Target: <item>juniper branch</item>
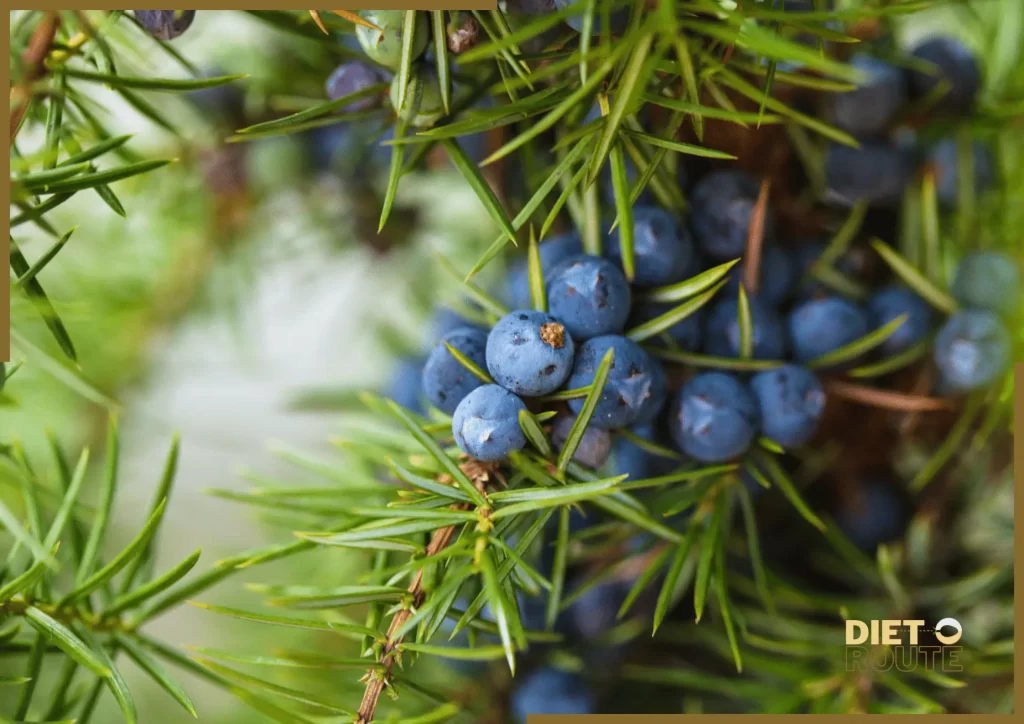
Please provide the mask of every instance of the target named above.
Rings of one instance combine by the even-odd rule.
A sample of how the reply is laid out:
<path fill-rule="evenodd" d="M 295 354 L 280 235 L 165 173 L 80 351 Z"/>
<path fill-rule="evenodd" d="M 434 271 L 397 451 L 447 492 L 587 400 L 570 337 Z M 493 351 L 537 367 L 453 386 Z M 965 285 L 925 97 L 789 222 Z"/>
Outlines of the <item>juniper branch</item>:
<path fill-rule="evenodd" d="M 372 669 L 368 672 L 366 687 L 355 724 L 369 724 L 373 719 L 378 700 L 386 686 L 396 659 L 397 648 L 404 641 L 404 636 L 395 636 L 412 615 L 413 610 L 422 604 L 425 593 L 422 586 L 424 569 L 420 567 L 409 586 L 408 590 L 412 597 L 412 603 L 395 614 L 388 628 L 387 639 L 376 660 L 385 667 L 383 671 Z M 434 531 L 424 557 L 429 558 L 441 551 L 449 544 L 455 532 L 455 525 Z M 468 503 L 452 506 L 454 510 L 468 510 Z"/>

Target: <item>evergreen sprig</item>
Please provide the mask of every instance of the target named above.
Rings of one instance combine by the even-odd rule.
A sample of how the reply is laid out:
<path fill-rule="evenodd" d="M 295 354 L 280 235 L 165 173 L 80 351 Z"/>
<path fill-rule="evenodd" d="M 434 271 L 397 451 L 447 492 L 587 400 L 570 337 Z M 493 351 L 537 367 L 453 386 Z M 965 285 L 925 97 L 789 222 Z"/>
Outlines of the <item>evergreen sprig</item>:
<path fill-rule="evenodd" d="M 3 467 L 18 492 L 18 509 L 0 499 L 0 522 L 12 544 L 0 578 L 0 656 L 23 658 L 23 674 L 0 682 L 19 688 L 13 719 L 89 721 L 105 687 L 130 723 L 138 716 L 117 662 L 123 653 L 194 717 L 192 702 L 165 665 L 204 678 L 275 721 L 374 720 L 383 693 L 397 696 L 393 711 L 403 721 L 478 720 L 490 701 L 434 682 L 414 662 L 422 656 L 505 661 L 510 671 L 544 644 L 559 641 L 555 620 L 590 589 L 612 579 L 635 581 L 605 642 L 639 641 L 654 632 L 651 665 L 625 664 L 621 673 L 636 697 L 653 688 L 683 688 L 702 709 L 736 702 L 769 712 L 943 711 L 973 708 L 964 684 L 983 680 L 998 694 L 995 708 L 1012 706 L 1012 628 L 992 627 L 965 646 L 969 675 L 954 678 L 935 672 L 852 674 L 844 666 L 841 620 L 937 609 L 983 627 L 987 615 L 1012 609 L 1012 552 L 968 522 L 949 535 L 937 513 L 927 510 L 915 519 L 905 544 L 865 557 L 814 504 L 812 483 L 833 461 L 834 449 L 784 450 L 767 439 L 736 465 L 697 466 L 625 432 L 623 437 L 675 462 L 675 470 L 639 481 L 587 469 L 571 459 L 604 383 L 600 373 L 590 387 L 554 395 L 519 420 L 531 445 L 499 466 L 466 458 L 451 441 L 451 419 L 435 410 L 424 417 L 373 394 L 343 395 L 344 409 L 365 408 L 338 442 L 341 460 L 323 461 L 289 449 L 280 455 L 323 482 L 316 487 L 272 484 L 217 494 L 266 511 L 293 533 L 287 540 L 242 553 L 193 576 L 199 551 L 162 572 L 154 571 L 154 545 L 174 478 L 178 449 L 174 442 L 146 520 L 130 543 L 109 559 L 102 555 L 119 481 L 117 421 L 111 421 L 98 507 L 78 502 L 89 469 L 87 449 L 73 468 L 54 442 L 55 488 L 17 442 L 4 446 Z M 494 241 L 467 271 L 439 254 L 438 264 L 487 321 L 507 311 L 479 279 L 515 243 L 529 249 L 532 304 L 545 308 L 538 243 L 568 215 L 593 254 L 610 225 L 622 228 L 623 268 L 633 269 L 629 225 L 632 203 L 648 189 L 667 209 L 684 210 L 688 203 L 675 182 L 676 155 L 731 158 L 705 140 L 710 120 L 743 127 L 782 125 L 819 195 L 823 141 L 854 144 L 852 137 L 784 101 L 780 85 L 838 93 L 860 78 L 851 67 L 792 37 L 798 32 L 826 43 L 855 41 L 829 27 L 830 20 L 892 22 L 923 9 L 917 0 L 790 14 L 767 3 L 665 0 L 648 14 L 645 3 L 583 1 L 511 28 L 502 12 L 473 15 L 487 39 L 455 56 L 438 42 L 435 63 L 444 82 L 444 120 L 430 129 L 406 128 L 389 108 L 347 114 L 338 110 L 384 90 L 377 85 L 338 100 L 301 99 L 296 112 L 234 130 L 226 140 L 238 143 L 367 118 L 395 129 L 380 225 L 384 226 L 406 180 L 440 146 L 496 224 Z M 150 40 L 191 76 L 166 80 L 121 72 L 131 64 L 115 52 L 132 17 L 115 10 L 96 23 L 84 12 L 26 11 L 12 24 L 12 291 L 28 296 L 67 359 L 76 361 L 75 346 L 39 279 L 72 238 L 49 222 L 50 213 L 79 192 L 92 190 L 118 215 L 126 210 L 109 185 L 157 169 L 169 161 L 140 159 L 99 121 L 86 84 L 104 83 L 161 126 L 172 125 L 140 93 L 186 92 L 234 82 L 239 76 L 198 79 L 188 61 L 164 41 Z M 1002 26 L 975 22 L 986 35 L 991 85 L 974 125 L 992 135 L 1003 150 L 1005 191 L 983 211 L 966 202 L 953 218 L 939 216 L 933 178 L 925 174 L 909 194 L 901 238 L 871 244 L 898 277 L 943 313 L 956 307 L 945 284 L 942 244 L 967 245 L 973 231 L 1012 253 L 1024 168 L 1012 126 L 1020 109 L 1020 42 L 999 30 L 1021 22 L 1020 4 L 1005 0 Z M 250 584 L 272 607 L 306 611 L 283 614 L 195 603 L 215 614 L 266 626 L 334 634 L 359 646 L 354 657 L 288 650 L 254 655 L 199 647 L 191 657 L 143 632 L 144 624 L 237 573 L 261 564 L 334 549 L 372 551 L 372 562 L 356 581 Z M 945 470 L 961 474 L 990 462 L 974 456 L 1009 421 L 1013 381 L 1008 377 L 967 400 L 928 456 L 911 456 L 911 492 L 920 493 Z M 773 540 L 760 529 L 743 476 L 770 490 L 789 537 L 813 547 L 818 585 L 788 580 L 768 565 L 762 548 Z M 645 344 L 717 297 L 736 261 L 646 294 L 673 309 L 627 332 Z M 346 56 L 341 42 L 358 19 L 309 11 L 251 11 L 253 16 L 295 39 Z M 809 274 L 845 297 L 864 293 L 834 265 L 860 232 L 866 209 L 855 205 Z M 652 345 L 649 350 L 670 364 L 749 372 L 779 364 L 750 358 L 750 307 L 739 304 L 743 356 L 729 360 Z M 935 408 L 930 397 L 896 396 L 846 380 L 829 392 L 912 416 Z M 585 33 L 578 43 L 544 35 L 577 12 L 589 29 L 613 7 L 630 7 L 631 19 L 621 36 Z M 1006 509 L 1007 482 L 971 488 L 961 519 L 978 522 Z M 94 402 L 114 406 L 59 361 L 16 333 L 20 349 Z M 586 400 L 562 452 L 553 448 L 545 424 L 569 396 Z M 485 171 L 508 161 L 537 169 L 513 198 L 493 191 Z M 296 669 L 320 673 L 333 684 L 331 696 L 281 683 L 265 671 Z M 854 360 L 896 331 L 895 322 L 816 362 L 821 367 Z M 478 166 L 469 160 L 458 139 L 498 128 L 505 141 Z M 56 239 L 47 251 L 30 261 L 13 238 L 28 223 Z M 918 349 L 850 371 L 851 378 L 870 379 L 911 364 L 924 352 Z M 55 696 L 40 706 L 37 685 L 49 653 L 62 654 Z M 525 630 L 521 605 L 544 591 L 547 600 L 544 631 Z M 580 533 L 570 532 L 570 514 L 598 510 L 608 521 Z M 604 218 L 595 182 L 610 170 L 615 216 Z M 567 590 L 567 567 L 598 561 L 582 587 Z M 40 130 L 41 147 L 23 152 L 16 139 L 25 128 Z M 403 39 L 402 78 L 411 72 L 411 30 Z M 544 545 L 555 561 L 547 577 L 534 564 Z M 853 582 L 861 594 L 838 596 L 821 591 Z M 677 654 L 682 647 L 699 652 L 699 670 Z M 697 144 L 677 140 L 684 125 L 693 129 Z M 624 168 L 627 157 L 638 173 L 631 186 Z M 693 625 L 671 613 L 692 607 Z M 601 115 L 583 122 L 595 100 Z M 98 168 L 116 154 L 124 164 Z M 795 62 L 812 72 L 783 71 Z M 493 107 L 473 109 L 485 95 Z M 450 643 L 465 632 L 469 646 Z M 488 373 L 460 359 L 478 377 Z"/>

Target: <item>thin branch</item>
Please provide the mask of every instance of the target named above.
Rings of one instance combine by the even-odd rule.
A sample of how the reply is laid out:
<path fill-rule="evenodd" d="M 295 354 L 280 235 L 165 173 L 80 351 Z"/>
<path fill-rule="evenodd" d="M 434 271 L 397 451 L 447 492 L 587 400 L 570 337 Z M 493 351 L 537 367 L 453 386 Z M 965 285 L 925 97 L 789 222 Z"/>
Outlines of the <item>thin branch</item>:
<path fill-rule="evenodd" d="M 830 393 L 848 400 L 870 406 L 908 412 L 923 412 L 947 410 L 954 408 L 956 403 L 951 400 L 903 393 L 878 389 L 834 380 L 827 383 L 827 388 Z"/>
<path fill-rule="evenodd" d="M 368 673 L 366 687 L 358 712 L 355 724 L 369 724 L 373 719 L 378 700 L 386 686 L 396 659 L 395 654 L 397 647 L 404 641 L 404 636 L 396 637 L 396 633 L 412 615 L 412 612 L 422 604 L 423 597 L 422 580 L 424 569 L 420 567 L 407 590 L 413 596 L 413 605 L 396 612 L 387 631 L 387 640 L 378 658 L 378 662 L 384 665 L 384 671 L 372 670 Z M 443 550 L 450 542 L 455 532 L 455 525 L 434 531 L 425 553 L 427 558 Z M 468 510 L 468 504 L 452 506 L 456 510 Z"/>
<path fill-rule="evenodd" d="M 27 111 L 31 97 L 31 85 L 46 75 L 45 60 L 52 46 L 61 21 L 57 11 L 48 11 L 34 30 L 22 59 L 24 66 L 24 75 L 20 83 L 10 90 L 10 144 L 13 145 L 18 130 Z"/>
<path fill-rule="evenodd" d="M 768 209 L 768 200 L 771 180 L 765 179 L 761 183 L 760 190 L 751 217 L 748 229 L 747 247 L 745 259 L 743 285 L 751 295 L 756 295 L 759 289 L 761 260 L 766 217 Z"/>

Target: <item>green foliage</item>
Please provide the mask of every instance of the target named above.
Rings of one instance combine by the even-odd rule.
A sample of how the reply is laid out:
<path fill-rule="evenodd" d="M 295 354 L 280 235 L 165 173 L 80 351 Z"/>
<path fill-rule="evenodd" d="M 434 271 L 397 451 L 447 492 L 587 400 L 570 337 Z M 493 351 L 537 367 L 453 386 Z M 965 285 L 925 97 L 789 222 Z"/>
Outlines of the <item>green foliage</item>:
<path fill-rule="evenodd" d="M 17 691 L 9 714 L 17 721 L 91 720 L 105 688 L 129 723 L 139 718 L 121 669 L 122 654 L 191 716 L 198 714 L 175 676 L 181 670 L 220 687 L 271 721 L 369 720 L 375 709 L 400 721 L 478 721 L 494 707 L 484 686 L 456 696 L 458 683 L 415 664 L 422 656 L 497 662 L 511 672 L 545 654 L 535 643 L 558 642 L 555 620 L 590 589 L 631 569 L 640 569 L 606 641 L 638 644 L 656 665 L 628 662 L 621 671 L 625 702 L 671 701 L 679 688 L 707 711 L 813 712 L 998 711 L 1012 702 L 1012 627 L 984 623 L 1012 608 L 1012 555 L 1003 538 L 979 539 L 977 524 L 947 533 L 941 515 L 977 522 L 1005 502 L 1010 470 L 987 443 L 1010 430 L 1013 377 L 970 397 L 941 440 L 904 438 L 908 492 L 923 496 L 941 476 L 944 490 L 919 510 L 904 543 L 880 548 L 874 561 L 857 550 L 819 508 L 813 483 L 833 464 L 828 447 L 788 452 L 766 443 L 735 465 L 699 466 L 628 432 L 617 435 L 673 462 L 674 470 L 641 480 L 583 468 L 572 460 L 606 382 L 611 352 L 589 387 L 551 395 L 518 420 L 531 444 L 500 467 L 466 459 L 451 440 L 449 419 L 435 410 L 423 417 L 375 395 L 335 395 L 325 402 L 347 413 L 337 457 L 325 462 L 295 452 L 285 455 L 302 473 L 323 479 L 320 486 L 274 485 L 214 493 L 275 514 L 284 541 L 229 558 L 194 576 L 199 550 L 164 571 L 154 571 L 155 546 L 175 475 L 179 445 L 173 443 L 152 504 L 131 541 L 109 558 L 104 553 L 121 478 L 117 421 L 112 417 L 96 506 L 81 503 L 91 452 L 82 450 L 73 469 L 55 442 L 49 475 L 19 441 L 3 444 L 0 520 L 8 550 L 0 578 L 0 658 L 14 662 L 0 683 Z M 538 242 L 565 220 L 583 230 L 586 249 L 599 252 L 602 233 L 618 227 L 627 277 L 634 269 L 631 208 L 646 189 L 671 210 L 688 204 L 675 179 L 675 153 L 718 161 L 736 157 L 705 142 L 710 124 L 724 122 L 742 129 L 783 125 L 812 187 L 819 194 L 823 141 L 856 144 L 849 135 L 785 102 L 778 87 L 802 85 L 824 93 L 846 90 L 859 77 L 847 64 L 793 38 L 798 31 L 840 45 L 856 40 L 834 30 L 828 22 L 873 20 L 896 30 L 928 2 L 850 3 L 793 18 L 762 3 L 663 2 L 646 15 L 637 3 L 623 36 L 589 35 L 530 53 L 522 49 L 578 11 L 590 29 L 602 3 L 584 3 L 510 27 L 503 13 L 473 14 L 488 39 L 454 58 L 443 39 L 444 13 L 431 17 L 445 115 L 435 127 L 417 130 L 397 118 L 389 105 L 356 113 L 338 112 L 352 101 L 382 95 L 384 83 L 329 103 L 307 89 L 270 98 L 271 118 L 222 133 L 233 145 L 368 119 L 395 130 L 376 231 L 395 224 L 397 204 L 435 146 L 443 150 L 494 225 L 494 239 L 474 264 L 436 253 L 437 266 L 486 321 L 508 312 L 484 277 L 512 244 L 527 248 L 532 305 L 546 308 Z M 98 120 L 89 85 L 104 84 L 164 129 L 176 129 L 149 94 L 183 93 L 237 82 L 244 77 L 143 78 L 115 53 L 130 17 L 116 10 L 94 24 L 89 14 L 64 12 L 43 58 L 23 58 L 33 36 L 57 15 L 27 10 L 12 23 L 12 77 L 23 93 L 23 119 L 12 145 L 12 294 L 41 319 L 53 342 L 15 328 L 13 339 L 24 358 L 97 406 L 117 408 L 111 397 L 78 374 L 79 352 L 51 294 L 50 272 L 61 264 L 75 229 L 57 229 L 52 212 L 82 192 L 94 191 L 119 217 L 129 213 L 110 186 L 173 170 L 169 159 L 142 159 Z M 870 243 L 895 274 L 943 313 L 957 308 L 945 284 L 951 260 L 976 244 L 1018 253 L 1024 151 L 1013 125 L 1020 110 L 1020 5 L 1006 0 L 995 15 L 968 12 L 988 69 L 985 96 L 965 132 L 988 135 L 1000 151 L 1000 189 L 976 201 L 968 184 L 957 214 L 939 212 L 933 175 L 925 174 L 908 194 L 901 238 Z M 144 632 L 145 624 L 247 568 L 339 548 L 366 563 L 358 579 L 249 584 L 270 608 L 304 610 L 301 616 L 192 602 L 214 615 L 258 625 L 316 632 L 318 643 L 343 639 L 346 651 L 229 652 L 200 647 L 190 656 Z M 890 618 L 894 612 L 951 615 L 978 627 L 965 646 L 963 677 L 925 671 L 855 674 L 845 670 L 842 618 Z M 754 359 L 747 293 L 740 291 L 741 358 L 722 359 L 652 344 L 661 334 L 714 299 L 737 264 L 733 260 L 679 283 L 646 292 L 646 300 L 676 306 L 626 333 L 675 366 L 754 372 L 780 363 Z M 354 30 L 348 20 L 296 11 L 249 13 L 305 49 L 348 58 L 340 39 Z M 868 210 L 857 205 L 838 227 L 812 276 L 855 299 L 864 293 L 833 266 L 860 236 Z M 766 554 L 761 508 L 770 508 L 768 536 L 790 537 L 812 553 L 803 580 L 790 580 Z M 584 398 L 583 410 L 559 453 L 544 428 L 560 401 Z M 900 319 L 811 364 L 825 368 L 855 359 L 884 342 L 904 320 Z M 928 351 L 924 346 L 850 372 L 854 378 L 876 378 L 910 366 Z M 415 100 L 414 31 L 406 22 L 397 90 Z M 495 129 L 504 142 L 477 165 L 459 139 Z M 508 164 L 533 169 L 518 189 L 496 192 L 487 173 Z M 521 601 L 545 592 L 545 631 L 526 630 Z M 27 223 L 55 240 L 32 260 L 16 240 Z M 602 214 L 596 186 L 609 168 L 615 215 Z M 601 525 L 573 534 L 569 515 L 577 509 L 603 517 Z M 566 571 L 593 559 L 604 563 L 572 591 Z M 168 43 L 148 39 L 151 51 L 165 53 L 194 77 L 195 69 Z M 49 698 L 40 683 L 54 653 L 61 663 Z M 770 491 L 756 510 L 742 474 Z M 535 566 L 544 544 L 553 548 L 549 577 Z M 623 544 L 641 534 L 648 538 L 644 550 L 624 553 Z M 487 382 L 489 374 L 449 347 L 472 374 Z M 441 630 L 470 638 L 468 647 L 443 641 Z M 596 100 L 601 117 L 583 124 L 584 113 Z M 296 669 L 309 684 L 297 689 L 287 673 Z M 811 73 L 784 72 L 785 63 L 801 63 Z M 677 139 L 682 128 L 693 128 L 696 143 Z M 638 172 L 630 186 L 627 158 Z"/>

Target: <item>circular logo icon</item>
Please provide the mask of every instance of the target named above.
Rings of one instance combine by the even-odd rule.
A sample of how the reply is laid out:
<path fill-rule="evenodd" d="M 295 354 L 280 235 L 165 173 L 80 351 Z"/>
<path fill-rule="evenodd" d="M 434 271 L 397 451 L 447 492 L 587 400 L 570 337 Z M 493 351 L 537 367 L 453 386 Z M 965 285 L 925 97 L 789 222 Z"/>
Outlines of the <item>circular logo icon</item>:
<path fill-rule="evenodd" d="M 935 635 L 939 642 L 944 645 L 952 645 L 959 641 L 962 635 L 962 626 L 956 619 L 950 618 L 944 618 L 937 623 L 934 630 Z M 945 635 L 940 631 L 944 628 L 951 628 L 955 629 L 955 633 L 950 635 Z"/>

